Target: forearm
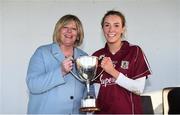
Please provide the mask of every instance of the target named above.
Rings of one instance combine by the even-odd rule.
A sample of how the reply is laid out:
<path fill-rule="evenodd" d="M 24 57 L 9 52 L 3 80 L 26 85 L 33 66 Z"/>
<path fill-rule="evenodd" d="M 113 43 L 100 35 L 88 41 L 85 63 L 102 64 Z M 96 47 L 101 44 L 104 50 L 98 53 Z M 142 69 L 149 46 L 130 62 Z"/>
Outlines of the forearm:
<path fill-rule="evenodd" d="M 27 80 L 26 81 L 29 89 L 31 93 L 33 93 L 37 94 L 45 92 L 61 84 L 65 83 L 65 82 L 61 74 L 61 70 L 60 72 L 59 68 L 56 69 L 49 72 L 39 74 L 38 72 L 32 71 L 28 72 L 27 76 Z"/>
<path fill-rule="evenodd" d="M 129 91 L 130 91 L 138 95 L 141 95 L 139 94 L 143 93 L 145 85 L 145 81 L 146 77 L 145 76 L 134 80 L 129 78 L 124 75 L 125 74 L 120 73 L 116 80 L 116 83 L 121 86 L 128 90 Z"/>

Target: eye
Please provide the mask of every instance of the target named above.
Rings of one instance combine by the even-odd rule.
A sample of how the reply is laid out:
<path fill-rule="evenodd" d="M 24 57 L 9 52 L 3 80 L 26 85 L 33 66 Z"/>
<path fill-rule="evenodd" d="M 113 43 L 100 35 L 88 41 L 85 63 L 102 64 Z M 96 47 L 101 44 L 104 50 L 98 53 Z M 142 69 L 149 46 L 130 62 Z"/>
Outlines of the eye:
<path fill-rule="evenodd" d="M 61 29 L 67 30 L 69 28 L 65 26 Z"/>
<path fill-rule="evenodd" d="M 119 27 L 119 24 L 115 24 L 115 27 Z"/>
<path fill-rule="evenodd" d="M 70 28 L 75 31 L 78 29 L 76 28 Z"/>
<path fill-rule="evenodd" d="M 109 27 L 111 25 L 107 24 L 104 24 L 104 27 Z"/>

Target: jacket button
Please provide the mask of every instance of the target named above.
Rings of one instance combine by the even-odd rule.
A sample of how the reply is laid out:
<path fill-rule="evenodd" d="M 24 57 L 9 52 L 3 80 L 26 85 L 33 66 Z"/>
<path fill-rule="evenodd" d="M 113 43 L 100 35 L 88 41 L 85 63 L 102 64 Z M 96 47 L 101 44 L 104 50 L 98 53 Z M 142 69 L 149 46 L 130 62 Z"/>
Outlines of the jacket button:
<path fill-rule="evenodd" d="M 74 97 L 72 96 L 70 96 L 70 99 L 74 99 Z"/>

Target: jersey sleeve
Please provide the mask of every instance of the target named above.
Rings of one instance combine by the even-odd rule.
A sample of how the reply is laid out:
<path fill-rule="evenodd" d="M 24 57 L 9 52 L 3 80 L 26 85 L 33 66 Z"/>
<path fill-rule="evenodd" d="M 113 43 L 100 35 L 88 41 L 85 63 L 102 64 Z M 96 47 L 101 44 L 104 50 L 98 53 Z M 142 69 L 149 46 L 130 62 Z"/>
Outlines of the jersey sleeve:
<path fill-rule="evenodd" d="M 134 70 L 135 76 L 133 77 L 134 79 L 146 76 L 146 77 L 151 74 L 151 72 L 149 64 L 146 57 L 144 53 L 140 47 L 137 47 L 136 56 L 134 61 L 135 65 L 134 66 Z"/>

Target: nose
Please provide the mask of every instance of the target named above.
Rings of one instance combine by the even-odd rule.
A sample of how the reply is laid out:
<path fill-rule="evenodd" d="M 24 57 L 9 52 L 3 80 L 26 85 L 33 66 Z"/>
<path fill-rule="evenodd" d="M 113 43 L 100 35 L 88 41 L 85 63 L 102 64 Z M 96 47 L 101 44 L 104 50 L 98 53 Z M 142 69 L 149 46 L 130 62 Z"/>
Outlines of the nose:
<path fill-rule="evenodd" d="M 109 28 L 109 32 L 112 32 L 114 30 L 113 26 L 110 26 Z"/>
<path fill-rule="evenodd" d="M 67 32 L 71 33 L 72 32 L 72 28 L 67 28 Z"/>

